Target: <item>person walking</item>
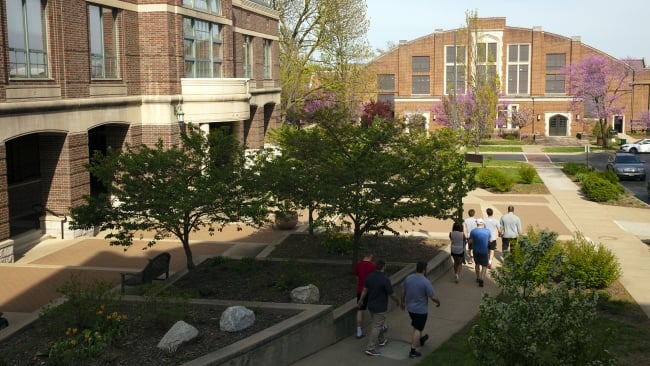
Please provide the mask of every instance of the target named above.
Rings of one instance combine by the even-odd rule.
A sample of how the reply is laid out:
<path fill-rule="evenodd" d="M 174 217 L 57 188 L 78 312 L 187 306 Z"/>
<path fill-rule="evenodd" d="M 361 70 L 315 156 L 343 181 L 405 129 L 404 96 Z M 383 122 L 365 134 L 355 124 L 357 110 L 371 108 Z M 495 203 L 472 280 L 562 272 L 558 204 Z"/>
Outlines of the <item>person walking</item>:
<path fill-rule="evenodd" d="M 521 222 L 520 218 L 514 214 L 515 206 L 509 205 L 507 214 L 502 216 L 500 220 L 500 224 L 502 228 L 503 232 L 502 241 L 502 253 L 504 254 L 509 251 L 510 247 L 519 235 L 523 233 Z"/>
<path fill-rule="evenodd" d="M 468 237 L 473 229 L 477 227 L 476 222 L 477 218 L 474 217 L 476 212 L 473 208 L 468 211 L 468 216 L 463 223 L 466 237 Z M 465 255 L 466 259 L 469 255 L 467 262 L 470 266 L 474 263 L 473 259 L 472 244 L 468 241 L 468 246 Z"/>
<path fill-rule="evenodd" d="M 376 263 L 376 270 L 367 277 L 359 300 L 357 304 L 359 308 L 362 304 L 362 300 L 367 297 L 367 308 L 371 315 L 372 321 L 372 326 L 367 346 L 365 350 L 366 354 L 372 356 L 379 356 L 380 354 L 377 350 L 377 346 L 385 346 L 388 340 L 386 339 L 384 334 L 386 331 L 385 322 L 388 309 L 388 298 L 391 297 L 396 303 L 400 307 L 400 300 L 394 293 L 392 285 L 389 278 L 385 275 L 386 266 L 386 262 L 380 259 Z"/>
<path fill-rule="evenodd" d="M 452 231 L 448 234 L 451 241 L 450 249 L 452 260 L 453 258 L 454 276 L 455 282 L 458 284 L 462 269 L 462 264 L 464 259 L 465 253 L 465 245 L 467 241 L 467 237 L 463 231 L 462 223 L 456 222 L 452 225 Z"/>
<path fill-rule="evenodd" d="M 361 301 L 361 306 L 357 307 L 356 320 L 356 338 L 359 339 L 363 337 L 363 314 L 367 307 L 367 297 L 361 298 L 361 293 L 363 292 L 365 281 L 368 275 L 376 270 L 376 265 L 372 262 L 374 255 L 368 252 L 364 256 L 355 266 L 355 275 L 357 278 L 357 301 Z"/>
<path fill-rule="evenodd" d="M 489 257 L 487 268 L 491 270 L 492 261 L 494 253 L 497 248 L 497 239 L 501 234 L 501 226 L 499 221 L 493 217 L 493 211 L 491 207 L 486 209 L 487 218 L 484 220 L 485 226 L 490 231 L 491 235 L 488 243 Z"/>
<path fill-rule="evenodd" d="M 486 228 L 483 220 L 479 218 L 477 221 L 477 227 L 470 233 L 469 240 L 470 244 L 472 245 L 475 258 L 475 266 L 476 280 L 479 286 L 483 288 L 489 258 L 488 247 L 488 243 L 491 235 L 490 231 Z"/>
<path fill-rule="evenodd" d="M 407 310 L 410 318 L 413 329 L 411 341 L 411 348 L 409 354 L 410 358 L 420 357 L 421 353 L 416 350 L 418 346 L 422 347 L 429 337 L 427 334 L 422 335 L 428 316 L 428 300 L 431 299 L 439 307 L 441 303 L 435 295 L 433 286 L 429 279 L 425 277 L 427 263 L 423 261 L 418 261 L 416 265 L 416 272 L 407 276 L 404 281 L 401 302 L 401 306 L 402 310 Z"/>

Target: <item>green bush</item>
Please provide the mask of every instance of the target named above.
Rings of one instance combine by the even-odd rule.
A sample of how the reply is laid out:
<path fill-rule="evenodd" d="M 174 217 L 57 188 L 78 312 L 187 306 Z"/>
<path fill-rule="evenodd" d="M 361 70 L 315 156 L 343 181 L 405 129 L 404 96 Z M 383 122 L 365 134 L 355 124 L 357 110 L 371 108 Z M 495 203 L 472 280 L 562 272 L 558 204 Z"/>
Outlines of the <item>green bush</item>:
<path fill-rule="evenodd" d="M 494 168 L 485 168 L 480 170 L 477 177 L 478 185 L 483 188 L 494 188 L 501 192 L 506 192 L 511 190 L 515 182 L 511 177 L 505 174 L 498 169 Z"/>
<path fill-rule="evenodd" d="M 598 171 L 596 172 L 591 173 L 594 174 L 614 184 L 618 185 L 619 179 L 617 175 L 612 171 Z"/>
<path fill-rule="evenodd" d="M 519 169 L 519 175 L 521 179 L 525 184 L 529 184 L 533 183 L 533 182 L 537 176 L 537 173 L 534 167 L 530 165 L 522 165 Z"/>
<path fill-rule="evenodd" d="M 606 202 L 612 200 L 616 200 L 621 194 L 621 187 L 617 184 L 615 184 L 604 178 L 600 174 L 591 173 L 583 180 L 583 189 L 589 200 L 597 202 Z"/>
<path fill-rule="evenodd" d="M 601 244 L 595 245 L 579 234 L 574 240 L 567 242 L 564 249 L 565 257 L 564 271 L 573 278 L 587 288 L 594 289 L 600 289 L 605 288 L 620 277 L 621 271 L 620 266 L 613 252 Z"/>
<path fill-rule="evenodd" d="M 343 256 L 350 254 L 352 250 L 352 239 L 350 234 L 343 231 L 339 228 L 335 227 L 327 230 L 321 242 L 321 244 L 327 253 L 333 254 L 337 254 Z"/>
<path fill-rule="evenodd" d="M 591 170 L 589 168 L 586 164 L 582 163 L 568 162 L 563 165 L 563 166 L 562 170 L 567 174 L 571 175 L 576 176 L 581 173 L 587 173 Z"/>

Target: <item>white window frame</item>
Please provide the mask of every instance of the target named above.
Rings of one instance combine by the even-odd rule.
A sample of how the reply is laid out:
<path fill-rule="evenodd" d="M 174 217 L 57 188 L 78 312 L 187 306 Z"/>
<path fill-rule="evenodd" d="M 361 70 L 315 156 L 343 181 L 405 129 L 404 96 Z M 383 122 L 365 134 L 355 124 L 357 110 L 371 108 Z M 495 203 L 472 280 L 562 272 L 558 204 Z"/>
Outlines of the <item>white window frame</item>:
<path fill-rule="evenodd" d="M 520 44 L 509 44 L 507 49 L 506 62 L 506 83 L 505 88 L 508 95 L 530 95 L 530 82 L 531 74 L 530 59 L 531 45 L 526 43 L 522 43 Z M 520 78 L 521 74 L 521 66 L 526 66 L 527 68 L 526 90 L 521 90 L 520 86 L 521 82 Z M 511 61 L 510 47 L 517 47 L 517 60 Z M 527 46 L 528 48 L 527 60 L 522 61 L 522 54 L 521 50 L 522 46 Z M 511 91 L 510 86 L 511 77 L 515 79 L 515 86 L 514 91 Z M 517 71 L 514 76 L 510 73 L 510 66 L 515 66 Z"/>
<path fill-rule="evenodd" d="M 467 51 L 467 47 L 464 45 L 446 45 L 444 58 L 445 62 L 444 77 L 444 94 L 446 95 L 450 94 L 454 90 L 455 90 L 457 94 L 465 94 L 467 87 L 466 73 Z M 455 66 L 458 77 L 455 81 L 454 89 L 449 88 L 447 81 L 448 80 L 447 69 Z M 448 52 L 454 51 L 454 60 L 448 62 Z M 458 62 L 459 49 L 463 57 L 462 62 Z M 462 89 L 458 87 L 462 87 Z"/>

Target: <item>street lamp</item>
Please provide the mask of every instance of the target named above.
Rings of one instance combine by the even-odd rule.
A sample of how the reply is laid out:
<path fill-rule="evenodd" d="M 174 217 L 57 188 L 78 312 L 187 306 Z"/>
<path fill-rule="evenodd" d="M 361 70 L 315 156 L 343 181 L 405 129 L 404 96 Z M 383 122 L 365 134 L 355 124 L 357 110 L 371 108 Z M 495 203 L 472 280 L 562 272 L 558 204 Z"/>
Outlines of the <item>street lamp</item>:
<path fill-rule="evenodd" d="M 180 104 L 178 104 L 175 108 L 175 114 L 177 118 L 178 123 L 180 124 L 184 123 L 184 113 Z"/>

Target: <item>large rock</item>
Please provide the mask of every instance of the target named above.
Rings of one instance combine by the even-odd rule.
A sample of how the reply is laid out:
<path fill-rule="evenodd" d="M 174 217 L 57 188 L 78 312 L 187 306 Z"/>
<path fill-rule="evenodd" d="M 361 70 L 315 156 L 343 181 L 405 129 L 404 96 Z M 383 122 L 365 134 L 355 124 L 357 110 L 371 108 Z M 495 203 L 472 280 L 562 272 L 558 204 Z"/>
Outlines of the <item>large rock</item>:
<path fill-rule="evenodd" d="M 222 314 L 220 320 L 220 330 L 228 332 L 237 332 L 245 329 L 254 325 L 255 321 L 255 315 L 253 311 L 245 307 L 241 306 L 231 306 L 226 309 Z"/>
<path fill-rule="evenodd" d="M 160 341 L 157 346 L 158 348 L 171 353 L 177 350 L 178 346 L 195 338 L 199 333 L 197 329 L 191 325 L 183 321 L 178 321 L 169 330 Z"/>
<path fill-rule="evenodd" d="M 291 300 L 293 303 L 308 304 L 317 304 L 320 298 L 319 291 L 318 287 L 312 284 L 308 284 L 310 285 L 295 288 L 291 292 Z"/>

